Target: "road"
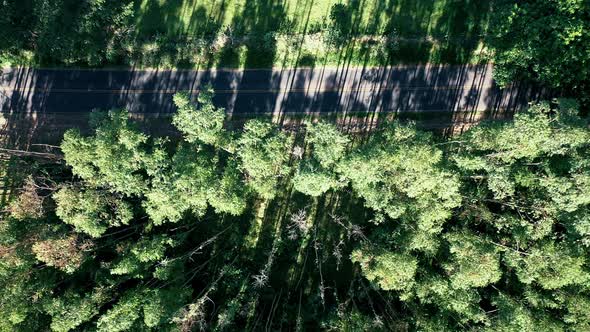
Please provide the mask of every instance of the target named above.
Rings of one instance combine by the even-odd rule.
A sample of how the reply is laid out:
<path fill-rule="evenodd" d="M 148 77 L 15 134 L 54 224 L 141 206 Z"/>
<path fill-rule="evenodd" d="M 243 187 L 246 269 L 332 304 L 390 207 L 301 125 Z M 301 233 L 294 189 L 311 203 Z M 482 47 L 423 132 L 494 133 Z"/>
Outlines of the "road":
<path fill-rule="evenodd" d="M 378 68 L 364 68 L 360 67 L 266 70 L 88 70 L 62 69 L 56 70 L 23 68 L 3 69 L 0 78 L 0 111 L 5 114 L 35 114 L 87 112 L 93 109 L 125 108 L 134 113 L 164 114 L 173 112 L 172 95 L 179 91 L 185 91 L 195 95 L 208 83 L 212 84 L 216 92 L 215 102 L 231 114 L 284 113 L 361 112 L 414 112 L 504 111 L 520 108 L 530 99 L 534 99 L 537 92 L 521 87 L 514 87 L 504 90 L 498 88 L 492 78 L 492 65 L 438 66 L 420 65 Z"/>
<path fill-rule="evenodd" d="M 0 80 L 0 147 L 27 150 L 37 150 L 45 144 L 60 144 L 64 131 L 75 126 L 84 131 L 88 130 L 88 115 L 92 109 L 128 109 L 145 130 L 156 135 L 160 133 L 170 134 L 170 121 L 161 121 L 161 117 L 175 113 L 172 97 L 178 91 L 189 92 L 194 98 L 205 85 L 211 84 L 216 92 L 214 102 L 237 119 L 242 115 L 268 114 L 284 125 L 297 122 L 300 114 L 337 114 L 340 122 L 351 130 L 365 130 L 375 124 L 376 112 L 407 114 L 406 118 L 419 119 L 418 124 L 425 128 L 462 131 L 481 119 L 505 118 L 539 96 L 539 92 L 524 86 L 513 86 L 507 89 L 499 89 L 493 81 L 491 65 L 465 66 L 439 66 L 421 65 L 378 68 L 349 67 L 304 69 L 264 70 L 117 70 L 36 69 L 26 68 L 1 69 Z"/>

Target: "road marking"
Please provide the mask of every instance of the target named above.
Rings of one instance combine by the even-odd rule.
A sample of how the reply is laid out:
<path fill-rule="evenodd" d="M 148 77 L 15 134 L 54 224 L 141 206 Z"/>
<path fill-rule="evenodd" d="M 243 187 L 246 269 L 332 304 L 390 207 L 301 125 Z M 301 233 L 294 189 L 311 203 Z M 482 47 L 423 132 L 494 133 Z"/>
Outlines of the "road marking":
<path fill-rule="evenodd" d="M 464 85 L 466 86 L 415 87 L 407 86 L 387 87 L 365 88 L 343 88 L 339 89 L 331 88 L 309 89 L 254 89 L 250 90 L 246 89 L 218 90 L 213 90 L 217 93 L 223 94 L 232 93 L 257 93 L 304 92 L 308 93 L 319 92 L 365 92 L 405 90 L 458 90 L 475 89 L 474 85 Z M 154 89 L 150 90 L 146 89 L 76 89 L 46 88 L 28 87 L 24 88 L 20 87 L 0 87 L 0 91 L 5 92 L 27 92 L 31 91 L 36 92 L 73 93 L 150 93 L 171 94 L 179 92 L 193 93 L 197 93 L 201 91 L 200 89 Z M 485 87 L 478 87 L 477 90 L 480 90 Z"/>

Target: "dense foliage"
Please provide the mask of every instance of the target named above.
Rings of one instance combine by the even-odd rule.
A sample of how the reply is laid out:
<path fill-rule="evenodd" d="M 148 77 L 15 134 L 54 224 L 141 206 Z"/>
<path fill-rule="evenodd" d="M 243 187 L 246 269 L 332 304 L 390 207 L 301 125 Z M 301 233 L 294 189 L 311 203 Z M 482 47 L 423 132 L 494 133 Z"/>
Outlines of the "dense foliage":
<path fill-rule="evenodd" d="M 76 64 L 83 64 L 95 66 L 105 63 L 115 63 L 119 61 L 123 50 L 127 48 L 131 31 L 133 4 L 130 0 L 117 1 L 105 0 L 73 1 L 65 0 L 7 0 L 0 3 L 1 14 L 0 21 L 3 27 L 3 32 L 0 36 L 0 59 L 11 56 L 28 57 L 33 54 L 40 63 L 57 63 L 69 65 Z"/>
<path fill-rule="evenodd" d="M 103 331 L 282 330 L 374 331 L 393 330 L 581 331 L 590 329 L 590 266 L 586 260 L 590 251 L 590 131 L 587 121 L 577 117 L 577 104 L 561 99 L 557 108 L 543 102 L 516 116 L 513 122 L 486 123 L 448 141 L 399 123 L 385 124 L 366 141 L 341 132 L 333 124 L 310 123 L 305 130 L 290 135 L 262 119 L 249 121 L 239 130 L 224 129 L 223 110 L 212 107 L 210 94 L 203 94 L 195 106 L 185 94 L 174 97 L 179 110 L 173 119 L 181 137 L 155 138 L 136 130 L 123 111 L 93 114 L 94 133 L 88 137 L 73 129 L 66 134 L 62 146 L 67 166 L 54 168 L 43 164 L 24 184 L 21 195 L 12 202 L 0 224 L 0 331 L 77 330 Z"/>
<path fill-rule="evenodd" d="M 577 94 L 585 93 L 590 79 L 590 45 L 588 41 L 590 37 L 590 2 L 582 0 L 532 0 L 518 1 L 504 0 L 499 3 L 496 14 L 493 18 L 491 41 L 495 51 L 495 72 L 496 78 L 500 83 L 504 84 L 525 79 L 531 80 L 553 88 L 563 88 L 567 91 L 573 89 Z"/>

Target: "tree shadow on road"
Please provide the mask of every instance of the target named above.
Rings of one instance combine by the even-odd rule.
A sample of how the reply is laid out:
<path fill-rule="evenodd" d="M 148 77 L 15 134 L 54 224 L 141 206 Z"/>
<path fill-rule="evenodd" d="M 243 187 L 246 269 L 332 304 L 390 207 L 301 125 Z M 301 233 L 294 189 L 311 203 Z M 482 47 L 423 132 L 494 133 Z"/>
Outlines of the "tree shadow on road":
<path fill-rule="evenodd" d="M 173 64 L 183 61 L 204 71 L 133 70 L 128 72 L 94 71 L 91 79 L 85 78 L 84 72 L 49 71 L 26 69 L 12 69 L 10 81 L 15 89 L 2 98 L 2 111 L 5 118 L 6 133 L 24 132 L 7 139 L 6 146 L 26 146 L 38 140 L 58 140 L 60 129 L 73 126 L 85 127 L 84 114 L 92 109 L 127 108 L 140 118 L 147 114 L 168 116 L 174 112 L 172 96 L 175 91 L 189 91 L 194 97 L 205 84 L 212 83 L 217 92 L 215 102 L 226 109 L 234 120 L 241 117 L 271 115 L 279 124 L 293 125 L 322 117 L 332 119 L 351 131 L 367 131 L 384 119 L 396 118 L 403 121 L 416 121 L 425 128 L 447 128 L 455 124 L 470 123 L 479 119 L 501 117 L 526 104 L 529 92 L 513 97 L 525 87 L 504 91 L 493 85 L 489 78 L 491 67 L 484 65 L 447 65 L 439 67 L 410 66 L 390 67 L 384 66 L 410 60 L 414 62 L 428 62 L 434 48 L 448 62 L 464 62 L 478 49 L 478 40 L 487 24 L 490 1 L 459 0 L 379 1 L 356 0 L 347 2 L 344 9 L 351 28 L 345 31 L 345 42 L 334 47 L 335 62 L 304 48 L 304 37 L 297 37 L 291 54 L 279 53 L 275 31 L 309 33 L 319 28 L 310 22 L 314 1 L 302 0 L 302 8 L 293 20 L 284 4 L 269 0 L 247 0 L 241 8 L 229 8 L 227 0 L 207 8 L 193 0 L 175 0 L 166 4 L 154 1 L 140 2 L 142 16 L 134 17 L 145 36 L 158 35 L 180 39 L 170 42 L 170 47 L 158 47 L 154 53 L 158 59 Z M 230 29 L 218 46 L 218 58 L 205 58 L 198 60 L 186 56 L 173 45 L 184 39 L 205 40 L 205 49 L 216 43 L 209 38 L 222 29 Z M 375 47 L 374 41 L 351 37 L 384 32 L 392 44 L 382 52 L 381 66 L 374 67 Z M 86 89 L 115 89 L 110 93 L 86 93 L 83 97 L 71 98 L 64 90 L 63 82 L 72 82 L 69 88 Z M 248 68 L 269 68 L 278 62 L 286 66 L 269 70 L 215 70 L 211 68 L 241 63 Z M 136 37 L 131 49 L 143 50 L 145 40 Z M 239 42 L 232 41 L 232 35 L 245 37 Z M 288 57 L 293 57 L 296 69 L 292 68 Z M 508 103 L 505 98 L 516 98 Z"/>

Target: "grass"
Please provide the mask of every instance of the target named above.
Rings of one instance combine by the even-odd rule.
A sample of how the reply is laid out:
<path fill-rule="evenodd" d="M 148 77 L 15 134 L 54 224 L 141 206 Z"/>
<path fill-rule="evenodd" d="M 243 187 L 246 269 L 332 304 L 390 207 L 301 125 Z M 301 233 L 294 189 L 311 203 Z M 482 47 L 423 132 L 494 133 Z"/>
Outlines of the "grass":
<path fill-rule="evenodd" d="M 330 9 L 338 0 L 220 0 L 136 0 L 134 7 L 137 44 L 141 45 L 134 65 L 160 67 L 214 67 L 255 68 L 277 66 L 286 67 L 347 64 L 375 66 L 393 64 L 436 63 L 455 63 L 460 64 L 487 61 L 483 38 L 487 28 L 491 5 L 490 0 L 348 0 L 344 1 L 349 40 L 335 48 L 326 46 L 322 38 L 330 22 Z M 236 42 L 222 44 L 212 51 L 196 46 L 192 48 L 184 38 L 206 38 L 224 31 L 230 31 Z M 377 37 L 392 36 L 396 39 L 394 45 L 389 41 Z M 174 45 L 162 48 L 165 43 Z M 159 36 L 159 41 L 154 41 L 154 36 Z M 176 49 L 171 52 L 163 49 Z"/>
<path fill-rule="evenodd" d="M 138 40 L 148 40 L 156 34 L 173 40 L 179 36 L 203 37 L 230 27 L 238 42 L 208 56 L 194 57 L 183 62 L 189 67 L 206 65 L 213 66 L 254 68 L 276 66 L 284 67 L 346 64 L 375 66 L 387 64 L 440 63 L 469 63 L 485 61 L 485 47 L 482 42 L 487 27 L 490 10 L 490 0 L 349 0 L 344 2 L 351 28 L 349 41 L 337 48 L 330 48 L 322 43 L 321 33 L 330 25 L 330 8 L 338 1 L 330 0 L 286 0 L 279 2 L 268 0 L 140 0 L 135 3 L 135 16 Z M 397 44 L 391 48 L 386 42 L 375 42 L 376 37 L 394 35 Z M 176 67 L 179 61 L 164 58 L 158 63 L 165 67 Z M 279 32 L 279 38 L 272 39 L 267 35 L 272 32 Z M 151 61 L 142 61 L 149 66 Z"/>
<path fill-rule="evenodd" d="M 55 12 L 48 13 L 47 24 L 34 21 L 12 29 L 30 39 L 30 26 L 41 26 L 34 31 L 38 39 L 26 40 L 5 51 L 0 50 L 0 63 L 52 66 L 74 65 L 79 66 L 122 66 L 170 68 L 209 68 L 213 67 L 248 68 L 361 65 L 366 66 L 425 63 L 446 64 L 464 64 L 488 61 L 488 53 L 484 42 L 493 0 L 215 0 L 129 0 L 131 15 L 120 18 L 110 17 L 120 12 L 128 13 L 126 4 L 99 5 L 104 11 L 93 10 L 75 0 L 57 0 L 60 5 Z M 332 44 L 326 43 L 326 37 L 335 29 L 340 37 Z M 330 18 L 332 9 L 337 3 L 340 7 L 337 24 Z M 112 23 L 105 35 L 102 21 Z M 32 11 L 23 4 L 21 10 Z M 18 44 L 17 38 L 11 42 Z"/>
<path fill-rule="evenodd" d="M 328 23 L 331 5 L 340 2 L 332 0 L 286 0 L 275 3 L 269 0 L 228 0 L 222 1 L 200 0 L 140 0 L 135 3 L 135 17 L 139 35 L 148 36 L 154 33 L 164 33 L 172 36 L 180 34 L 201 35 L 216 26 L 239 26 L 247 32 L 266 32 L 278 29 L 287 24 L 292 32 L 305 33 L 317 31 Z M 489 0 L 474 1 L 462 0 L 350 0 L 344 2 L 351 16 L 350 21 L 356 34 L 379 35 L 394 28 L 403 38 L 416 38 L 429 36 L 466 35 L 485 30 L 490 4 Z"/>

